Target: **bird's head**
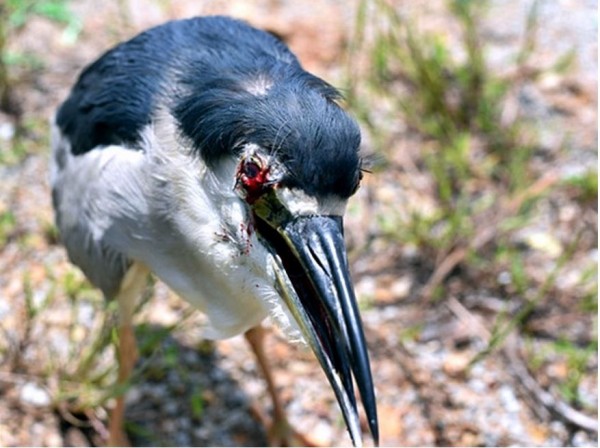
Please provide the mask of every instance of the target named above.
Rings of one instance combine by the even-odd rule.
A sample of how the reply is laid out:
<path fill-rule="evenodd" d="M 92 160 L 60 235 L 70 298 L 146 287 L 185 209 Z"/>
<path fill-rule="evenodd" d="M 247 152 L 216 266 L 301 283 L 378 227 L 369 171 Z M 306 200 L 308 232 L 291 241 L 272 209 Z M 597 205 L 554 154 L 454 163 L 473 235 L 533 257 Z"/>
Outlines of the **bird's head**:
<path fill-rule="evenodd" d="M 243 204 L 260 243 L 271 254 L 274 261 L 274 286 L 318 359 L 334 390 L 354 444 L 361 444 L 361 432 L 354 389 L 355 382 L 363 402 L 369 428 L 376 443 L 378 438 L 376 407 L 367 349 L 349 270 L 343 234 L 343 216 L 347 200 L 357 189 L 361 180 L 360 135 L 358 126 L 338 104 L 338 92 L 316 77 L 294 68 L 294 73 L 264 73 L 213 80 L 209 89 L 205 86 L 182 98 L 175 110 L 182 133 L 191 140 L 208 167 L 217 166 L 224 160 L 235 160 L 235 170 L 231 184 L 236 195 Z"/>

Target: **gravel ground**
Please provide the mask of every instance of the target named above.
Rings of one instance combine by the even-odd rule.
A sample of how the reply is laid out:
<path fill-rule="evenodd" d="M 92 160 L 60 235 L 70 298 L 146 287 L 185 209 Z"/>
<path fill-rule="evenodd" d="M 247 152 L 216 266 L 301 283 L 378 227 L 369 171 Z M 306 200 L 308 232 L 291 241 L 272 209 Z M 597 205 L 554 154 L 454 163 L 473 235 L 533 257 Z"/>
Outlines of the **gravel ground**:
<path fill-rule="evenodd" d="M 47 178 L 46 123 L 83 66 L 110 45 L 149 26 L 171 18 L 220 12 L 245 18 L 282 36 L 310 70 L 332 81 L 340 78 L 340 60 L 354 16 L 354 8 L 340 1 L 213 1 L 129 2 L 95 2 L 84 0 L 72 4 L 83 28 L 76 42 L 70 41 L 62 26 L 36 16 L 12 37 L 8 48 L 34 56 L 33 67 L 16 69 L 17 91 L 25 122 L 31 124 L 25 141 L 34 149 L 21 162 L 0 167 L 0 212 L 12 211 L 14 223 L 0 222 L 0 229 L 10 229 L 0 252 L 0 446 L 100 446 L 106 434 L 106 411 L 103 406 L 82 407 L 73 405 L 97 388 L 61 382 L 59 378 L 79 378 L 72 372 L 89 340 L 102 324 L 101 297 L 84 283 L 80 272 L 70 266 L 52 231 L 52 215 Z M 588 251 L 577 253 L 557 282 L 556 300 L 544 306 L 529 324 L 539 329 L 531 340 L 509 338 L 506 351 L 495 353 L 468 369 L 468 362 L 485 346 L 495 316 L 507 308 L 497 289 L 469 284 L 472 279 L 452 277 L 448 286 L 449 296 L 441 303 L 424 302 L 418 293 L 431 273 L 412 248 L 397 247 L 376 238 L 367 248 L 351 258 L 357 293 L 365 302 L 363 317 L 377 392 L 383 446 L 481 445 L 488 446 L 597 446 L 597 432 L 566 422 L 563 415 L 542 404 L 520 370 L 523 352 L 545 352 L 549 340 L 542 331 L 584 341 L 597 339 L 597 317 L 573 310 L 568 299 L 583 268 L 597 261 L 597 243 L 590 241 Z M 270 408 L 264 384 L 242 336 L 209 344 L 201 339 L 202 319 L 158 282 L 148 289 L 151 298 L 138 315 L 138 337 L 142 351 L 139 374 L 127 395 L 127 416 L 132 441 L 135 446 L 262 446 L 268 442 L 259 415 Z M 541 32 L 535 62 L 544 66 L 563 50 L 576 49 L 577 68 L 560 79 L 544 78 L 520 90 L 517 100 L 539 124 L 541 159 L 567 139 L 566 149 L 560 157 L 562 176 L 582 172 L 597 164 L 597 7 L 594 1 L 540 2 Z M 312 355 L 302 344 L 289 344 L 276 329 L 268 335 L 267 345 L 292 424 L 317 445 L 351 445 L 332 392 Z M 414 150 L 410 135 L 406 134 L 385 173 L 367 178 L 347 219 L 347 236 L 352 248 L 363 247 L 369 217 L 398 205 L 398 198 L 405 198 L 401 168 Z M 597 228 L 597 208 L 571 204 L 559 195 L 540 209 L 539 219 L 519 237 L 526 241 L 550 234 L 563 246 L 577 224 Z M 491 44 L 490 60 L 500 71 L 519 40 L 529 1 L 494 1 L 485 32 Z M 532 381 L 554 397 L 558 396 L 556 384 L 568 374 L 565 358 L 549 359 Z M 579 390 L 589 409 L 584 412 L 593 422 L 597 417 L 597 354 L 589 358 Z M 399 2 L 427 19 L 427 26 L 442 29 L 448 19 L 438 2 Z M 543 250 L 530 252 L 528 262 L 544 278 L 555 263 L 551 244 L 546 240 Z M 8 151 L 12 118 L 0 114 L 0 151 Z M 112 364 L 112 350 L 106 350 L 95 360 L 96 372 Z M 427 207 L 426 198 L 415 196 L 405 201 Z M 176 323 L 178 327 L 156 342 L 152 340 Z M 78 396 L 64 396 L 70 390 L 78 390 Z M 43 68 L 35 68 L 35 59 L 43 61 Z M 33 317 L 31 309 L 43 310 Z"/>

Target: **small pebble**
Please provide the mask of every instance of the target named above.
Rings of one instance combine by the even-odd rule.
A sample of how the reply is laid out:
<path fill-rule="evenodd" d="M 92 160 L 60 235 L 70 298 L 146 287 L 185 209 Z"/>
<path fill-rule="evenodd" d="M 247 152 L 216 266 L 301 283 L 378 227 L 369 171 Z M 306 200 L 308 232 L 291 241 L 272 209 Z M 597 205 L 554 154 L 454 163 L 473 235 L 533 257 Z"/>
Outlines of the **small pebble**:
<path fill-rule="evenodd" d="M 502 285 L 508 285 L 512 283 L 512 276 L 510 272 L 506 271 L 503 271 L 498 274 L 497 279 L 498 283 Z"/>
<path fill-rule="evenodd" d="M 520 410 L 520 406 L 519 402 L 514 393 L 513 389 L 509 385 L 504 385 L 500 387 L 499 392 L 500 399 L 504 406 L 507 411 L 511 413 L 515 413 Z"/>
<path fill-rule="evenodd" d="M 468 354 L 462 353 L 451 353 L 445 357 L 443 365 L 443 371 L 448 375 L 452 377 L 461 377 L 465 374 L 466 370 L 471 358 Z"/>
<path fill-rule="evenodd" d="M 38 407 L 44 407 L 48 406 L 51 402 L 51 398 L 47 390 L 43 388 L 32 382 L 28 382 L 21 388 L 20 395 L 20 401 L 26 404 Z"/>
<path fill-rule="evenodd" d="M 15 133 L 15 126 L 11 123 L 6 122 L 0 124 L 0 139 L 7 141 L 11 140 L 14 137 Z"/>
<path fill-rule="evenodd" d="M 322 421 L 320 421 L 314 425 L 306 435 L 315 446 L 330 446 L 332 442 L 334 435 L 333 429 L 330 424 L 325 423 Z"/>
<path fill-rule="evenodd" d="M 598 446 L 597 439 L 596 441 L 592 441 L 587 433 L 583 431 L 577 431 L 574 435 L 572 439 L 572 443 L 574 447 L 579 447 Z"/>

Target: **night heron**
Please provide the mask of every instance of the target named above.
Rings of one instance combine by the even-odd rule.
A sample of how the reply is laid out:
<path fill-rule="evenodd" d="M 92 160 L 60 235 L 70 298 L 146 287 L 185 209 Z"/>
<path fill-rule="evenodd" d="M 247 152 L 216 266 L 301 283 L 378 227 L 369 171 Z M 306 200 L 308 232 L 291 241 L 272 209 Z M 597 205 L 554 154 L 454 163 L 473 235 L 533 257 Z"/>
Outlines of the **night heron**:
<path fill-rule="evenodd" d="M 355 383 L 361 396 L 370 433 L 377 444 L 378 427 L 372 379 L 363 331 L 350 277 L 343 235 L 342 218 L 348 198 L 358 189 L 361 177 L 360 134 L 358 126 L 339 105 L 340 94 L 331 85 L 303 70 L 296 57 L 274 35 L 252 28 L 243 22 L 223 17 L 208 17 L 174 21 L 149 30 L 105 53 L 83 71 L 69 96 L 59 109 L 53 126 L 52 191 L 58 229 L 71 260 L 108 299 L 118 300 L 120 318 L 119 382 L 125 382 L 132 371 L 136 353 L 132 322 L 133 309 L 150 272 L 155 274 L 175 292 L 207 315 L 211 324 L 206 337 L 225 338 L 245 332 L 264 372 L 274 401 L 275 419 L 285 422 L 261 344 L 260 322 L 269 315 L 302 335 L 316 355 L 334 391 L 354 445 L 363 443 L 354 389 Z M 122 428 L 124 405 L 121 396 L 112 412 L 109 427 L 113 444 L 125 441 Z"/>

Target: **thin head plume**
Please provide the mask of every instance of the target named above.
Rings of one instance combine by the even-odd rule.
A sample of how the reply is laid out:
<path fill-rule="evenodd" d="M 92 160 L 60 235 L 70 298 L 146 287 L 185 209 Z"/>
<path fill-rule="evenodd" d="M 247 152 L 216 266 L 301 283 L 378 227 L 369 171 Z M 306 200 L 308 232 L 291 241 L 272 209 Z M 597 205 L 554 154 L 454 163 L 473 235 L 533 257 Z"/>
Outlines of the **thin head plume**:
<path fill-rule="evenodd" d="M 273 157 L 277 157 L 283 146 L 287 138 L 293 131 L 288 125 L 291 119 L 287 118 L 279 127 L 275 135 L 273 143 L 273 147 L 271 149 Z M 286 131 L 284 135 L 282 131 Z"/>
<path fill-rule="evenodd" d="M 360 168 L 359 168 L 362 173 L 366 173 L 371 174 L 375 172 L 381 171 L 387 163 L 386 158 L 382 154 L 374 153 L 365 153 L 361 151 L 360 154 Z"/>

